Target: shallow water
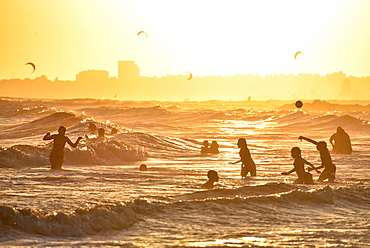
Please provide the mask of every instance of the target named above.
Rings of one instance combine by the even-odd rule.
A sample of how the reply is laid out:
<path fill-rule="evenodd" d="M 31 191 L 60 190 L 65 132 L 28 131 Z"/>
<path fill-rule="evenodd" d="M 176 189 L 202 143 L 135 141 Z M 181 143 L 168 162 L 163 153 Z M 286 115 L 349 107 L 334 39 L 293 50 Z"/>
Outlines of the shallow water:
<path fill-rule="evenodd" d="M 273 107 L 224 104 L 216 102 L 211 104 L 192 103 L 164 103 L 160 106 L 153 102 L 105 102 L 86 99 L 78 100 L 28 100 L 13 99 L 0 101 L 0 140 L 3 147 L 0 151 L 0 246 L 113 246 L 136 247 L 243 247 L 247 246 L 276 247 L 366 247 L 370 245 L 370 151 L 370 135 L 369 112 L 337 112 L 284 110 Z M 316 140 L 327 140 L 339 125 L 350 134 L 354 151 L 352 155 L 331 154 L 337 168 L 336 182 L 311 185 L 292 185 L 296 175 L 281 176 L 280 172 L 289 170 L 294 166 L 289 150 L 296 145 L 302 149 L 302 156 L 316 166 L 320 164 L 319 154 L 312 144 L 297 139 L 300 134 Z M 61 124 L 67 126 L 67 134 L 73 141 L 87 133 L 90 121 L 106 129 L 107 138 L 83 140 L 76 149 L 66 148 L 64 171 L 51 171 L 48 162 L 51 144 L 41 139 L 47 131 L 54 133 Z M 240 179 L 240 166 L 228 163 L 239 159 L 236 143 L 239 137 L 245 137 L 257 168 L 257 177 Z M 220 154 L 200 154 L 201 143 L 206 139 L 217 141 L 220 145 Z M 200 187 L 206 180 L 207 172 L 211 168 L 219 173 L 220 179 L 212 190 L 206 190 Z M 139 166 L 142 162 L 148 166 L 148 171 L 138 171 Z M 115 135 L 108 135 L 113 126 L 120 132 Z"/>

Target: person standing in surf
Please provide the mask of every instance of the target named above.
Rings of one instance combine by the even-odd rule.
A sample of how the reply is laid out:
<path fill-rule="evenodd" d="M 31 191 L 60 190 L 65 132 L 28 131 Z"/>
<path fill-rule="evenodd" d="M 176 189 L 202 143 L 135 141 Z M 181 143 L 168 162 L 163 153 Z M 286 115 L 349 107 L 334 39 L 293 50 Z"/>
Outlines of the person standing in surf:
<path fill-rule="evenodd" d="M 65 135 L 66 129 L 64 126 L 60 126 L 58 130 L 58 134 L 54 134 L 52 135 L 48 132 L 43 138 L 43 140 L 54 140 L 53 143 L 53 147 L 51 152 L 50 159 L 51 169 L 61 170 L 62 168 L 64 157 L 64 148 L 66 143 L 68 143 L 71 147 L 76 148 L 79 142 L 82 138 L 83 137 L 78 137 L 77 141 L 74 143 L 66 136 Z"/>
<path fill-rule="evenodd" d="M 241 159 L 235 162 L 231 162 L 231 164 L 236 164 L 240 162 L 242 162 L 241 169 L 241 175 L 242 177 L 246 177 L 246 176 L 249 172 L 251 176 L 256 176 L 256 166 L 252 158 L 249 150 L 247 146 L 247 142 L 246 142 L 245 138 L 239 138 L 239 139 L 237 144 L 240 149 L 239 154 Z"/>
<path fill-rule="evenodd" d="M 312 164 L 301 157 L 301 151 L 299 147 L 293 147 L 291 150 L 291 155 L 294 159 L 294 168 L 288 172 L 284 172 L 280 173 L 283 175 L 287 175 L 293 173 L 294 171 L 297 173 L 298 179 L 297 179 L 292 183 L 295 184 L 314 184 L 313 180 L 312 179 L 312 175 L 308 172 L 305 171 L 304 165 L 306 164 L 308 165 L 314 170 L 318 173 L 321 173 Z"/>
<path fill-rule="evenodd" d="M 349 136 L 341 126 L 337 127 L 337 132 L 333 134 L 330 138 L 330 142 L 333 147 L 332 152 L 338 154 L 350 154 L 352 153 L 352 149 L 350 137 Z"/>
<path fill-rule="evenodd" d="M 322 141 L 318 142 L 306 137 L 301 136 L 300 135 L 298 139 L 302 140 L 303 139 L 316 145 L 317 150 L 320 152 L 321 164 L 320 166 L 315 169 L 325 168 L 324 169 L 324 170 L 319 177 L 317 181 L 319 182 L 323 182 L 324 180 L 328 179 L 328 182 L 334 182 L 335 178 L 336 168 L 335 164 L 332 161 L 330 153 L 327 147 L 327 146 L 326 142 Z"/>

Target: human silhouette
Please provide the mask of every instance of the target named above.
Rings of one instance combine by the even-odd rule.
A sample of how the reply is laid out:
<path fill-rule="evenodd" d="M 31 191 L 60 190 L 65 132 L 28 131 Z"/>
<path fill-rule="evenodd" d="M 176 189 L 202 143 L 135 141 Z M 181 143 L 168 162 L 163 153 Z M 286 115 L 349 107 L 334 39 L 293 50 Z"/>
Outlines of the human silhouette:
<path fill-rule="evenodd" d="M 349 136 L 341 126 L 337 127 L 337 132 L 333 134 L 330 138 L 330 142 L 333 147 L 332 152 L 338 154 L 351 154 L 352 152 L 351 141 Z"/>
<path fill-rule="evenodd" d="M 146 164 L 141 164 L 139 168 L 140 171 L 147 171 L 147 167 Z"/>
<path fill-rule="evenodd" d="M 292 173 L 295 171 L 298 177 L 293 183 L 294 184 L 314 184 L 313 180 L 312 179 L 312 175 L 308 172 L 305 171 L 304 165 L 306 164 L 308 165 L 318 173 L 321 173 L 312 164 L 301 157 L 301 152 L 300 148 L 294 146 L 291 150 L 291 155 L 294 159 L 294 164 L 293 162 L 294 168 L 288 172 L 284 172 L 280 173 L 283 175 L 287 175 Z"/>
<path fill-rule="evenodd" d="M 239 153 L 240 157 L 240 160 L 230 164 L 235 164 L 241 162 L 242 162 L 241 169 L 241 175 L 242 177 L 246 177 L 246 176 L 249 172 L 251 176 L 256 176 L 256 166 L 251 156 L 249 149 L 248 149 L 246 140 L 243 138 L 239 138 L 238 142 L 237 144 L 240 149 Z"/>
<path fill-rule="evenodd" d="M 209 148 L 210 150 L 209 145 L 209 144 L 208 140 L 204 140 L 203 143 L 202 147 L 201 148 L 201 153 L 209 153 Z"/>
<path fill-rule="evenodd" d="M 113 135 L 118 133 L 118 130 L 116 128 L 112 128 L 111 131 L 111 133 L 109 134 Z"/>
<path fill-rule="evenodd" d="M 212 141 L 211 146 L 210 144 L 209 152 L 211 153 L 215 153 L 215 154 L 219 153 L 218 147 L 219 149 L 219 145 L 216 141 Z"/>
<path fill-rule="evenodd" d="M 208 179 L 209 180 L 200 187 L 207 188 L 213 188 L 213 186 L 214 182 L 218 182 L 219 178 L 218 174 L 217 172 L 213 170 L 209 170 L 207 174 Z"/>
<path fill-rule="evenodd" d="M 316 145 L 317 150 L 320 152 L 321 164 L 318 168 L 317 166 L 316 169 L 324 168 L 324 170 L 319 177 L 317 181 L 319 182 L 323 182 L 324 180 L 328 179 L 328 182 L 333 182 L 335 178 L 336 167 L 332 161 L 330 153 L 327 147 L 327 146 L 326 142 L 322 141 L 318 142 L 306 137 L 301 136 L 300 135 L 298 139 L 302 140 L 303 139 L 312 143 Z"/>
<path fill-rule="evenodd" d="M 91 123 L 89 124 L 90 134 L 95 134 L 96 132 L 96 125 L 93 123 Z"/>
<path fill-rule="evenodd" d="M 66 136 L 65 135 L 66 129 L 64 126 L 60 126 L 58 130 L 58 134 L 52 134 L 54 135 L 50 135 L 49 131 L 43 138 L 43 140 L 54 140 L 53 142 L 53 146 L 50 157 L 51 169 L 54 169 L 61 170 L 62 168 L 64 157 L 64 148 L 66 143 L 68 143 L 71 147 L 76 148 L 79 142 L 82 138 L 83 137 L 78 137 L 77 141 L 74 143 Z"/>
<path fill-rule="evenodd" d="M 103 128 L 99 128 L 98 131 L 98 137 L 103 138 L 101 137 L 105 137 L 105 129 Z"/>

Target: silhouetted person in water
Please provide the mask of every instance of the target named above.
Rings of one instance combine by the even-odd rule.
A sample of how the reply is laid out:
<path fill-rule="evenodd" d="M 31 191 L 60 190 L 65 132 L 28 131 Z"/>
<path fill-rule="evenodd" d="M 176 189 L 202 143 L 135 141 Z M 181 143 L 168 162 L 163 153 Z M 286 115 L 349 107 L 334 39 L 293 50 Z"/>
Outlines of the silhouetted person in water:
<path fill-rule="evenodd" d="M 251 176 L 256 176 L 256 166 L 252 158 L 249 150 L 247 146 L 246 140 L 244 138 L 240 138 L 237 144 L 240 149 L 239 154 L 241 159 L 231 164 L 235 164 L 241 162 L 242 162 L 241 169 L 241 175 L 242 177 L 246 177 L 246 176 L 249 172 Z"/>
<path fill-rule="evenodd" d="M 58 130 L 58 134 L 52 134 L 54 135 L 50 135 L 49 131 L 43 138 L 43 140 L 54 140 L 53 145 L 53 146 L 50 157 L 51 169 L 57 169 L 61 170 L 62 168 L 64 156 L 64 148 L 66 143 L 68 143 L 71 147 L 76 148 L 79 142 L 82 138 L 83 137 L 78 137 L 77 141 L 73 144 L 70 139 L 66 136 L 65 135 L 66 129 L 64 126 L 60 126 Z"/>
<path fill-rule="evenodd" d="M 302 138 L 303 139 L 312 143 L 315 144 L 317 149 L 320 153 L 321 162 L 321 166 L 317 167 L 316 169 L 324 168 L 324 170 L 319 177 L 317 181 L 322 182 L 328 178 L 328 182 L 333 182 L 335 178 L 336 167 L 333 163 L 330 154 L 329 150 L 328 150 L 326 142 L 322 141 L 318 142 L 308 138 L 301 136 L 299 138 L 302 142 Z"/>
<path fill-rule="evenodd" d="M 304 165 L 306 164 L 308 165 L 318 173 L 321 173 L 312 164 L 301 157 L 301 152 L 300 148 L 294 146 L 291 150 L 291 155 L 294 159 L 294 168 L 288 172 L 284 172 L 280 173 L 283 175 L 287 175 L 292 173 L 295 171 L 299 177 L 292 183 L 297 184 L 314 184 L 311 173 L 305 171 Z"/>
<path fill-rule="evenodd" d="M 201 187 L 206 188 L 213 188 L 214 185 L 213 184 L 214 182 L 218 182 L 219 178 L 218 174 L 217 172 L 213 170 L 209 170 L 207 174 L 208 180 L 206 183 L 201 186 Z"/>
<path fill-rule="evenodd" d="M 119 131 L 115 128 L 112 128 L 111 131 L 111 135 L 117 134 L 118 132 Z"/>
<path fill-rule="evenodd" d="M 204 140 L 203 145 L 201 148 L 201 153 L 209 153 L 209 144 L 208 140 Z"/>
<path fill-rule="evenodd" d="M 103 128 L 99 128 L 98 131 L 98 137 L 105 137 L 105 129 Z"/>
<path fill-rule="evenodd" d="M 215 153 L 215 154 L 219 153 L 219 149 L 218 151 L 219 146 L 217 142 L 216 141 L 212 141 L 211 146 L 210 144 L 209 152 L 211 153 Z"/>
<path fill-rule="evenodd" d="M 333 153 L 342 154 L 351 154 L 352 152 L 352 150 L 350 138 L 349 136 L 342 127 L 337 127 L 337 132 L 333 134 L 330 138 L 330 142 L 333 147 Z"/>
<path fill-rule="evenodd" d="M 147 171 L 147 167 L 146 164 L 141 164 L 139 168 L 140 171 Z"/>
<path fill-rule="evenodd" d="M 94 123 L 90 123 L 89 128 L 90 130 L 90 134 L 95 134 L 96 132 L 96 125 Z"/>

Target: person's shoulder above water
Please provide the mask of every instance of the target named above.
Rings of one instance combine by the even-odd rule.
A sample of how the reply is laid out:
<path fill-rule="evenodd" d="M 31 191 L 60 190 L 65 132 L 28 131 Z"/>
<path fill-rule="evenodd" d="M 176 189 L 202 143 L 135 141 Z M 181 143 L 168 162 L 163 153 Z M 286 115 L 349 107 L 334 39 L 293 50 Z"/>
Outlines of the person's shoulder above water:
<path fill-rule="evenodd" d="M 212 189 L 214 186 L 214 182 L 218 182 L 219 181 L 219 177 L 217 172 L 213 170 L 209 170 L 207 174 L 208 179 L 209 180 L 200 187 L 205 188 L 207 188 Z"/>

